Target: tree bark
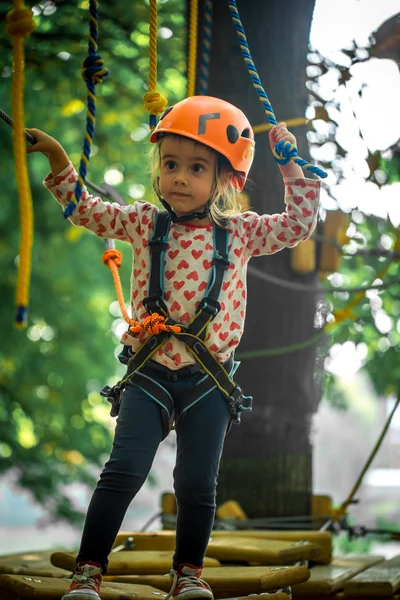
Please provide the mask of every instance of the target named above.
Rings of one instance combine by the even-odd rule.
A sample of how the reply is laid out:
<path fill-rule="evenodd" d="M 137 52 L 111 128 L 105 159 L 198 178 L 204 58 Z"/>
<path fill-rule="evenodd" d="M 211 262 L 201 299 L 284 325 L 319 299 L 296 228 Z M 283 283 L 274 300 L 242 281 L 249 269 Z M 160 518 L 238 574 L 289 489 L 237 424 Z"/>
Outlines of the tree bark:
<path fill-rule="evenodd" d="M 254 396 L 253 412 L 243 415 L 241 425 L 233 427 L 227 437 L 220 470 L 217 504 L 230 499 L 237 499 L 249 517 L 309 515 L 312 484 L 312 454 L 310 440 L 310 421 L 319 401 L 320 391 L 315 378 L 316 347 L 311 347 L 265 358 L 243 359 L 236 378 L 246 393 Z M 278 121 L 304 116 L 307 104 L 306 71 L 309 34 L 315 0 L 285 3 L 280 0 L 245 0 L 237 3 L 253 59 Z M 245 331 L 237 355 L 255 350 L 278 348 L 307 340 L 317 333 L 314 324 L 317 296 L 283 288 L 248 274 L 248 304 Z M 210 73 L 208 94 L 225 99 L 242 109 L 253 125 L 267 122 L 264 110 L 245 66 L 226 0 L 214 0 L 214 7 Z M 246 192 L 250 197 L 251 209 L 261 214 L 284 211 L 282 176 L 270 152 L 267 132 L 256 136 L 256 152 Z M 315 283 L 316 276 L 298 276 L 291 271 L 289 249 L 268 257 L 261 257 L 251 263 L 258 269 L 286 280 Z M 300 127 L 292 132 L 297 136 L 299 155 L 307 159 L 306 127 Z M 199 4 L 199 46 L 197 76 L 198 81 L 203 19 L 203 2 Z"/>

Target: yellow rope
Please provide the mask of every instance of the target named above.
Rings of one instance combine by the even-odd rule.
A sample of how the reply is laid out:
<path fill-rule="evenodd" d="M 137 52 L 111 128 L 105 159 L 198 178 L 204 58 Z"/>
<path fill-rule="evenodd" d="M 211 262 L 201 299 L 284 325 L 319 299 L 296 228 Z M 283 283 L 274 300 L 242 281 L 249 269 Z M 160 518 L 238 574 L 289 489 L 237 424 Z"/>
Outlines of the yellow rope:
<path fill-rule="evenodd" d="M 189 97 L 193 96 L 195 92 L 196 74 L 197 47 L 198 27 L 198 0 L 191 0 L 190 13 L 189 38 L 189 50 L 188 69 L 188 73 L 187 96 Z"/>
<path fill-rule="evenodd" d="M 148 91 L 143 97 L 145 110 L 150 113 L 150 117 L 149 122 L 151 131 L 156 127 L 156 118 L 158 114 L 163 113 L 166 108 L 168 103 L 167 99 L 160 94 L 156 89 L 157 85 L 157 0 L 150 0 L 150 32 L 149 55 L 149 59 L 150 63 L 149 68 L 149 76 Z"/>
<path fill-rule="evenodd" d="M 284 121 L 286 123 L 287 127 L 295 127 L 303 125 L 309 122 L 311 120 L 304 117 L 300 117 L 302 118 L 297 118 L 291 119 Z M 253 127 L 253 130 L 255 134 L 263 132 L 268 131 L 273 127 L 273 125 L 269 123 L 264 123 Z"/>
<path fill-rule="evenodd" d="M 29 298 L 29 286 L 31 270 L 31 258 L 33 242 L 33 217 L 32 200 L 27 167 L 24 125 L 25 118 L 24 113 L 24 86 L 25 82 L 24 61 L 24 40 L 34 30 L 35 26 L 31 9 L 27 8 L 22 0 L 14 0 L 12 9 L 7 15 L 7 32 L 12 37 L 14 72 L 12 86 L 12 114 L 14 122 L 13 146 L 20 210 L 21 237 L 20 241 L 18 278 L 16 292 L 16 327 L 22 327 L 26 326 L 27 309 Z"/>

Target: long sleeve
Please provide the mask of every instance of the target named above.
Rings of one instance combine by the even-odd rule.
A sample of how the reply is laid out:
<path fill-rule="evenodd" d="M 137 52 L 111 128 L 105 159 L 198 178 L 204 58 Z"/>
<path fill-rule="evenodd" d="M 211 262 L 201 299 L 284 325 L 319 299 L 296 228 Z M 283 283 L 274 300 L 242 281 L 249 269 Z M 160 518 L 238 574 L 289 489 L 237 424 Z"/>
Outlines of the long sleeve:
<path fill-rule="evenodd" d="M 320 182 L 312 179 L 292 178 L 284 179 L 286 211 L 279 214 L 261 215 L 250 211 L 240 214 L 237 232 L 244 247 L 244 254 L 246 259 L 256 256 L 272 254 L 287 247 L 294 247 L 300 242 L 310 237 L 317 223 L 320 186 Z"/>

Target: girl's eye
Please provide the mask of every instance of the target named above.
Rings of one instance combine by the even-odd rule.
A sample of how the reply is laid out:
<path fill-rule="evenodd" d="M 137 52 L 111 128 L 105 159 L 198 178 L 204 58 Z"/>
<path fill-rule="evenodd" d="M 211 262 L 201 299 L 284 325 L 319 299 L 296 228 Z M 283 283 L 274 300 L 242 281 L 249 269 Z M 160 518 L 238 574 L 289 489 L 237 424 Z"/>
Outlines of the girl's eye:
<path fill-rule="evenodd" d="M 168 170 L 172 170 L 176 167 L 176 163 L 174 161 L 170 160 L 171 161 L 167 161 L 165 165 L 167 169 Z"/>
<path fill-rule="evenodd" d="M 204 170 L 203 166 L 199 164 L 195 163 L 197 164 L 194 164 L 192 168 L 195 173 L 199 173 Z"/>

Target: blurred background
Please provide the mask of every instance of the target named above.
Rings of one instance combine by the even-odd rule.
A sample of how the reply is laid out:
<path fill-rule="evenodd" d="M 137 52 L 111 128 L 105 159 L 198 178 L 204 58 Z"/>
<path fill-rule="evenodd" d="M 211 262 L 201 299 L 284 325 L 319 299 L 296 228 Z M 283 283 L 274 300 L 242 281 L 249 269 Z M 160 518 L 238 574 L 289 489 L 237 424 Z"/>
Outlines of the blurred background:
<path fill-rule="evenodd" d="M 322 334 L 311 356 L 290 350 L 279 358 L 286 369 L 296 357 L 311 369 L 306 415 L 307 425 L 301 436 L 308 467 L 308 479 L 301 493 L 305 504 L 312 493 L 330 496 L 336 507 L 346 499 L 397 400 L 400 387 L 400 282 L 398 229 L 400 222 L 400 74 L 400 10 L 397 0 L 318 0 L 308 5 L 311 21 L 303 27 L 308 48 L 299 48 L 304 66 L 293 79 L 275 55 L 275 68 L 283 75 L 280 84 L 289 96 L 302 96 L 302 112 L 290 113 L 290 101 L 275 91 L 277 78 L 268 77 L 270 55 L 257 46 L 263 27 L 255 31 L 249 7 L 245 10 L 250 48 L 254 32 L 254 57 L 279 121 L 305 117 L 293 130 L 309 156 L 329 173 L 322 191 L 321 226 L 315 239 L 295 256 L 283 251 L 284 267 L 261 268 L 262 272 L 299 284 L 321 288 L 312 301 L 309 336 Z M 49 169 L 44 156 L 28 157 L 35 218 L 35 238 L 28 329 L 17 332 L 13 326 L 13 306 L 18 264 L 19 223 L 16 181 L 13 167 L 11 130 L 0 121 L 2 209 L 0 219 L 2 266 L 1 272 L 0 413 L 0 553 L 78 546 L 84 514 L 97 478 L 110 450 L 115 420 L 110 418 L 108 403 L 97 394 L 104 384 L 116 382 L 123 371 L 116 360 L 119 339 L 126 326 L 114 297 L 111 273 L 101 265 L 102 241 L 64 221 L 58 206 L 41 184 Z M 128 9 L 121 1 L 100 8 L 99 50 L 111 72 L 98 91 L 97 127 L 89 172 L 90 180 L 111 185 L 130 202 L 152 199 L 146 167 L 148 126 L 142 100 L 148 83 L 148 3 Z M 86 1 L 47 2 L 32 4 L 38 27 L 26 41 L 26 126 L 42 128 L 63 143 L 77 167 L 85 124 L 85 93 L 79 67 L 86 50 Z M 356 496 L 358 503 L 349 507 L 348 523 L 376 529 L 400 531 L 400 408 L 394 418 Z M 158 86 L 172 104 L 186 96 L 187 21 L 185 3 L 181 0 L 159 1 Z M 160 495 L 171 490 L 175 447 L 173 431 L 160 447 L 150 477 L 128 511 L 122 529 L 139 529 L 160 510 Z M 217 89 L 218 72 L 211 71 L 209 92 L 240 104 L 259 103 L 247 74 L 226 69 L 232 85 L 225 95 Z M 392 557 L 400 547 L 386 536 L 362 536 L 353 540 L 343 531 L 336 540 L 337 550 L 373 550 Z M 0 33 L 1 61 L 0 108 L 11 114 L 12 51 L 3 21 Z M 257 354 L 256 366 L 261 387 L 254 395 L 260 406 L 268 406 L 269 396 L 262 397 L 262 365 L 275 359 Z M 254 332 L 249 309 L 249 333 L 237 351 L 246 377 L 246 355 L 253 347 L 248 338 Z M 292 38 L 295 51 L 297 34 L 278 13 L 274 33 Z M 130 253 L 123 247 L 125 261 L 120 271 L 127 303 L 129 299 Z M 258 201 L 257 164 L 249 192 L 251 208 L 271 212 Z M 266 132 L 257 136 L 258 159 L 272 164 L 268 168 L 278 170 L 266 151 Z M 260 334 L 260 348 L 273 349 L 282 345 Z M 254 126 L 266 121 L 259 107 L 250 116 Z M 249 415 L 240 436 L 249 435 L 255 426 Z M 330 249 L 329 265 L 323 269 L 319 258 Z M 222 473 L 221 494 L 225 493 L 229 470 Z M 296 413 L 288 411 L 282 419 L 288 424 Z M 10 8 L 7 2 L 0 2 L 2 17 Z M 294 397 L 283 390 L 281 403 Z M 327 229 L 333 214 L 338 217 L 332 229 Z M 298 396 L 293 411 L 305 405 Z M 253 282 L 254 290 L 263 284 L 260 278 Z M 299 340 L 285 339 L 283 345 L 289 346 Z M 228 446 L 227 461 L 236 456 Z M 235 35 L 227 12 L 226 25 Z M 159 518 L 149 528 L 160 529 Z M 345 290 L 363 288 L 357 295 Z M 286 319 L 284 310 L 277 322 Z"/>

